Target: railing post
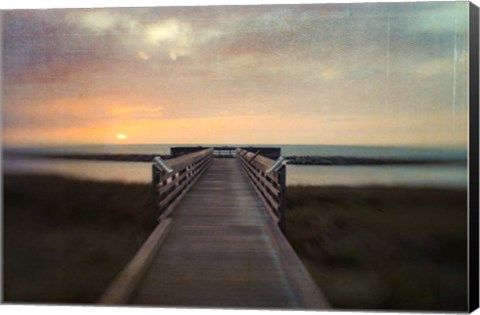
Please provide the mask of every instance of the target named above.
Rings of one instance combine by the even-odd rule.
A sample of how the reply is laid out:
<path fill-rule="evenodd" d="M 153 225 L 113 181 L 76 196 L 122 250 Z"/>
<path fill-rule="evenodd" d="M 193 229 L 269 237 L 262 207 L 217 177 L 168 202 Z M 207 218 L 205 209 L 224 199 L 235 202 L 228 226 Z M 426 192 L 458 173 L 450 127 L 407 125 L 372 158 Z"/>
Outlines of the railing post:
<path fill-rule="evenodd" d="M 286 235 L 286 226 L 285 228 L 286 222 L 286 169 L 286 165 L 283 165 L 278 171 L 278 176 L 280 192 L 279 205 L 280 203 L 279 210 L 279 216 L 280 214 L 279 222 L 279 226 L 284 235 L 285 233 Z"/>
<path fill-rule="evenodd" d="M 204 171 L 213 157 L 213 149 L 206 149 L 201 152 L 190 153 L 191 157 L 183 156 L 169 160 L 168 163 L 164 161 L 159 157 L 154 159 L 154 165 L 152 177 L 152 184 L 155 188 L 156 201 L 155 202 L 158 214 L 156 218 L 159 221 L 169 216 L 170 214 L 194 183 Z M 163 183 L 159 189 L 155 187 L 158 187 L 158 182 Z M 154 172 L 159 171 L 159 176 Z"/>
<path fill-rule="evenodd" d="M 153 215 L 152 215 L 155 219 L 156 220 L 158 216 L 157 209 L 157 204 L 158 200 L 157 195 L 157 186 L 160 180 L 160 171 L 156 165 L 152 163 L 152 189 L 153 209 Z"/>

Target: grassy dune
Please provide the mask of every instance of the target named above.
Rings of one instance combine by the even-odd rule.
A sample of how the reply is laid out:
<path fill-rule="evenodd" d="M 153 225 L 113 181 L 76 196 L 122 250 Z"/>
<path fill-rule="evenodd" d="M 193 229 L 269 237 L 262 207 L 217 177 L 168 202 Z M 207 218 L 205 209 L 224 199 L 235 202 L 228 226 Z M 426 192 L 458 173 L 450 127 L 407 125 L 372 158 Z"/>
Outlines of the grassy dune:
<path fill-rule="evenodd" d="M 335 308 L 358 309 L 451 310 L 467 310 L 467 194 L 465 190 L 455 190 L 428 188 L 373 187 L 287 187 L 287 237 L 324 293 Z"/>
<path fill-rule="evenodd" d="M 4 176 L 4 300 L 8 303 L 94 303 L 106 287 L 131 258 L 153 228 L 155 220 L 151 217 L 153 208 L 149 185 L 90 182 L 51 176 L 30 176 Z"/>
<path fill-rule="evenodd" d="M 467 231 L 466 192 L 453 190 L 370 187 L 357 188 L 337 187 L 287 187 L 287 236 L 334 308 L 446 310 L 466 310 L 466 261 Z M 4 176 L 4 300 L 8 303 L 94 303 L 109 283 L 132 257 L 154 227 L 150 186 L 142 184 L 103 183 L 70 179 L 54 176 Z"/>

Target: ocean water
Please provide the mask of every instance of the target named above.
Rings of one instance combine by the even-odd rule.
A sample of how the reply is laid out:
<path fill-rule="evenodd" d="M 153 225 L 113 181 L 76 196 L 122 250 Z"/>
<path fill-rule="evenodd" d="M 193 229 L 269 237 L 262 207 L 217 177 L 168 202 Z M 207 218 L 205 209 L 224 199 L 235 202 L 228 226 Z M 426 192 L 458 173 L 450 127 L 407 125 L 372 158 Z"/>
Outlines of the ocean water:
<path fill-rule="evenodd" d="M 417 158 L 454 159 L 467 159 L 467 152 L 466 148 L 433 148 L 411 147 L 364 146 L 328 145 L 270 145 L 256 145 L 254 146 L 275 147 L 280 147 L 283 156 L 303 155 L 304 156 L 334 156 L 357 157 L 396 158 Z M 193 144 L 189 145 L 181 144 L 136 144 L 134 145 L 127 144 L 123 145 L 92 145 L 70 146 L 33 147 L 13 148 L 5 148 L 6 151 L 17 152 L 35 152 L 58 153 L 66 154 L 71 153 L 123 154 L 169 154 L 171 146 L 221 146 L 224 144 Z M 228 146 L 247 146 L 249 145 L 234 144 Z"/>
<path fill-rule="evenodd" d="M 392 185 L 417 186 L 466 187 L 468 182 L 468 169 L 465 161 L 465 165 L 380 165 L 358 166 L 323 166 L 287 165 L 287 185 Z M 3 161 L 3 173 L 35 173 L 63 175 L 86 179 L 147 183 L 151 181 L 151 163 L 133 162 L 101 161 L 51 159 L 25 159 L 11 158 L 6 155 Z M 298 155 L 344 156 L 353 157 L 415 158 L 455 159 L 466 159 L 467 154 L 466 150 L 456 149 L 381 147 L 327 146 L 286 145 L 281 147 L 283 156 Z M 16 148 L 15 151 L 28 151 L 58 153 L 95 153 L 126 154 L 168 154 L 170 146 L 177 145 L 114 145 L 110 146 L 91 146 L 32 148 Z"/>
<path fill-rule="evenodd" d="M 137 183 L 146 183 L 150 182 L 152 177 L 151 172 L 151 163 L 147 162 L 100 161 L 86 160 L 62 159 L 14 159 L 6 158 L 3 162 L 3 169 L 5 174 L 44 174 L 61 175 L 83 179 L 90 179 L 102 181 L 117 181 Z"/>
<path fill-rule="evenodd" d="M 456 165 L 438 166 L 440 165 L 383 165 L 361 166 L 310 166 L 288 165 L 287 172 L 287 185 L 341 185 L 356 186 L 373 185 L 392 186 L 396 185 L 421 187 L 422 186 L 449 187 L 466 188 L 468 181 L 468 170 L 466 166 Z"/>

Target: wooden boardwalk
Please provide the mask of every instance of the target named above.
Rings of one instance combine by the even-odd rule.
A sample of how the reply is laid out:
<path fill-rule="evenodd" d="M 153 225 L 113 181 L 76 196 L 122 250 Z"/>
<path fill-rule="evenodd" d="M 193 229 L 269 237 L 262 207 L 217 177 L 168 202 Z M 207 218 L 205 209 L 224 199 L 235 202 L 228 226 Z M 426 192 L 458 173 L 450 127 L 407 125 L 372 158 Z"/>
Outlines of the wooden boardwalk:
<path fill-rule="evenodd" d="M 205 307 L 322 309 L 327 308 L 328 304 L 277 226 L 269 215 L 246 175 L 237 159 L 213 159 L 212 163 L 182 200 L 171 214 L 171 228 L 130 300 L 130 304 L 143 305 Z"/>

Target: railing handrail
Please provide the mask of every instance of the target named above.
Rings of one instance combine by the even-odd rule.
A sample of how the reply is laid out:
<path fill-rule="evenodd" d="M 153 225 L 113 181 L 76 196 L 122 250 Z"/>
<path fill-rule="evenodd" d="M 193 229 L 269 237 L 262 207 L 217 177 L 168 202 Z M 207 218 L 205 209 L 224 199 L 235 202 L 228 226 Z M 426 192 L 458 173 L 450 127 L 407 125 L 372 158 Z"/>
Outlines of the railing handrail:
<path fill-rule="evenodd" d="M 237 147 L 236 156 L 240 162 L 248 177 L 268 212 L 285 234 L 285 202 L 286 180 L 286 167 L 282 157 L 275 161 L 259 154 L 259 152 L 254 153 Z"/>
<path fill-rule="evenodd" d="M 155 215 L 158 221 L 169 215 L 191 187 L 210 164 L 213 158 L 213 149 L 209 148 L 164 161 L 156 158 L 152 166 L 152 186 L 155 199 Z"/>
<path fill-rule="evenodd" d="M 237 153 L 240 153 L 241 156 L 245 158 L 250 162 L 263 171 L 265 171 L 274 164 L 274 160 L 254 152 L 249 151 L 242 149 L 237 149 Z"/>
<path fill-rule="evenodd" d="M 166 165 L 167 165 L 175 172 L 177 172 L 182 169 L 186 166 L 211 153 L 213 153 L 213 149 L 212 148 L 208 148 L 203 150 L 187 154 L 174 158 L 169 159 L 164 161 Z"/>

